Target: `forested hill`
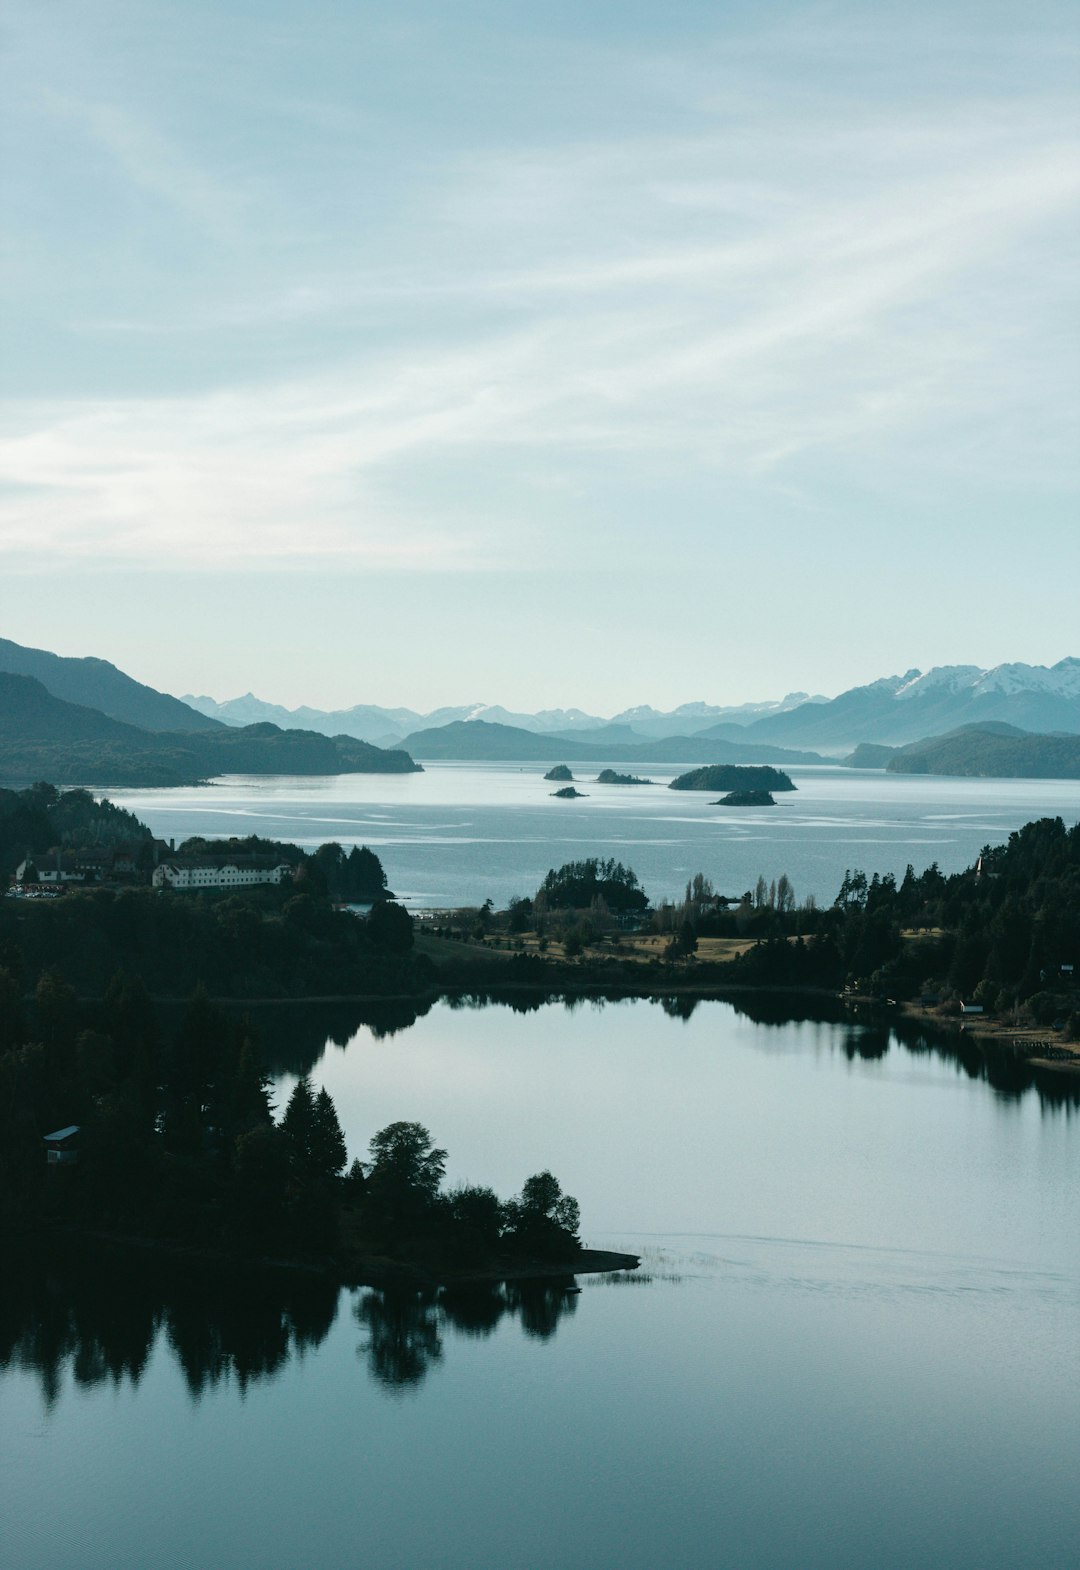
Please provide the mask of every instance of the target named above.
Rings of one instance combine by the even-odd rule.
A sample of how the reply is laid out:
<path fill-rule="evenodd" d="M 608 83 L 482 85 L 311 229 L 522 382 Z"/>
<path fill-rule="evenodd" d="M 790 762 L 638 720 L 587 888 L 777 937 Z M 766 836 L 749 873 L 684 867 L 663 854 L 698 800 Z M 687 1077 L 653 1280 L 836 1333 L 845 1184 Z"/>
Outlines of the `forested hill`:
<path fill-rule="evenodd" d="M 180 700 L 137 681 L 107 661 L 93 657 L 77 658 L 62 657 L 47 651 L 22 646 L 9 640 L 0 638 L 0 672 L 37 679 L 55 698 L 96 710 L 109 717 L 151 731 L 213 731 L 223 728 L 220 721 L 199 712 Z"/>
<path fill-rule="evenodd" d="M 1080 779 L 1080 735 L 1038 735 L 1001 725 L 988 727 L 966 726 L 945 735 L 912 743 L 893 752 L 886 763 L 887 770 L 892 773 L 1012 778 Z"/>
<path fill-rule="evenodd" d="M 0 778 L 16 784 L 41 779 L 101 787 L 180 785 L 227 773 L 322 775 L 357 772 L 396 773 L 416 771 L 419 767 L 404 750 L 387 751 L 346 736 L 332 738 L 299 730 L 283 731 L 268 722 L 242 728 L 219 726 L 212 730 L 150 731 L 115 720 L 96 710 L 58 699 L 33 677 L 0 673 Z"/>
<path fill-rule="evenodd" d="M 0 789 L 0 887 L 27 853 L 39 856 L 52 850 L 73 847 L 84 849 L 144 843 L 149 848 L 151 831 L 131 813 L 107 801 L 96 802 L 88 791 L 78 789 L 60 793 L 50 784 L 40 784 L 19 792 Z"/>

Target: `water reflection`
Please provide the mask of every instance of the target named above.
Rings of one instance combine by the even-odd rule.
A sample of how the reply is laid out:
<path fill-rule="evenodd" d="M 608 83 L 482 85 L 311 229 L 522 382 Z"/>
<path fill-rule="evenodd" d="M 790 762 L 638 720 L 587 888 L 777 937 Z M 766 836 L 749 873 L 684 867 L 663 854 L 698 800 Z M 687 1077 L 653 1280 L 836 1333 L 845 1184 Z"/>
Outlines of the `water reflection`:
<path fill-rule="evenodd" d="M 1043 1109 L 1080 1109 L 1080 1076 L 1040 1067 L 1021 1057 L 1004 1041 L 966 1035 L 946 1026 L 938 1027 L 868 1005 L 852 1008 L 836 997 L 821 994 L 749 992 L 718 998 L 703 998 L 683 993 L 659 994 L 636 1000 L 619 993 L 578 996 L 557 992 L 529 994 L 526 999 L 495 990 L 442 999 L 451 1009 L 501 1007 L 528 1013 L 543 1007 L 559 1007 L 571 1015 L 586 1004 L 594 1010 L 640 1006 L 659 1007 L 667 1017 L 687 1022 L 701 1010 L 722 1008 L 757 1025 L 779 1030 L 799 1023 L 840 1026 L 831 1039 L 850 1061 L 884 1060 L 895 1047 L 914 1055 L 931 1055 L 952 1064 L 969 1078 L 984 1082 L 1001 1098 L 1018 1100 L 1034 1090 Z"/>
<path fill-rule="evenodd" d="M 0 1367 L 35 1371 L 46 1407 L 56 1406 L 68 1379 L 79 1389 L 141 1384 L 155 1347 L 166 1346 L 181 1369 L 193 1400 L 220 1384 L 231 1383 L 243 1394 L 251 1384 L 274 1379 L 294 1356 L 323 1344 L 337 1317 L 341 1289 L 323 1276 L 290 1270 L 233 1270 L 139 1254 L 73 1251 L 60 1261 L 33 1251 L 11 1257 L 0 1301 Z M 438 1289 L 361 1289 L 353 1309 L 366 1334 L 359 1349 L 375 1384 L 392 1393 L 418 1387 L 432 1366 L 443 1358 L 446 1332 L 470 1338 L 489 1337 L 501 1323 L 516 1319 L 525 1335 L 546 1341 L 579 1302 L 574 1281 L 570 1276 L 531 1281 L 468 1284 Z"/>
<path fill-rule="evenodd" d="M 166 1343 L 182 1370 L 193 1399 L 220 1382 L 235 1381 L 242 1394 L 252 1381 L 273 1377 L 295 1352 L 321 1345 L 336 1318 L 338 1287 L 326 1279 L 301 1272 L 226 1271 L 127 1254 L 94 1255 L 70 1248 L 60 1262 L 33 1255 L 14 1260 L 0 1298 L 0 1366 L 32 1369 L 38 1374 L 46 1406 L 57 1403 L 67 1373 L 80 1390 L 107 1383 L 139 1385 L 156 1344 Z"/>
<path fill-rule="evenodd" d="M 385 1292 L 371 1291 L 362 1294 L 355 1308 L 356 1317 L 369 1333 L 358 1349 L 366 1358 L 371 1376 L 381 1386 L 397 1392 L 420 1385 L 432 1364 L 441 1360 L 443 1353 L 437 1307 L 433 1298 L 420 1292 L 398 1291 Z"/>
<path fill-rule="evenodd" d="M 250 1021 L 268 1072 L 273 1076 L 289 1075 L 300 1077 L 311 1072 L 330 1043 L 344 1049 L 361 1029 L 366 1029 L 377 1040 L 408 1030 L 429 1012 L 434 1002 L 434 998 L 395 998 L 331 1003 L 287 1002 L 250 1005 L 245 1011 Z"/>
<path fill-rule="evenodd" d="M 443 1329 L 447 1328 L 472 1339 L 488 1338 L 504 1320 L 517 1319 L 525 1335 L 540 1340 L 550 1340 L 562 1319 L 576 1310 L 579 1294 L 572 1275 L 498 1283 L 468 1283 L 432 1290 L 401 1288 L 361 1291 L 353 1310 L 366 1335 L 357 1350 L 366 1361 L 372 1378 L 383 1388 L 398 1394 L 419 1386 L 444 1353 Z"/>

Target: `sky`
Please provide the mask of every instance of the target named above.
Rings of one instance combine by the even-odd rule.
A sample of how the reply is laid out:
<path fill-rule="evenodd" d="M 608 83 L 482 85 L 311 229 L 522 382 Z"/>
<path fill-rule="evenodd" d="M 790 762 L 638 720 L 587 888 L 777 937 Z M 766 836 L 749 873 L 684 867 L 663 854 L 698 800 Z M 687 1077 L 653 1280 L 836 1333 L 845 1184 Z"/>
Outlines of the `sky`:
<path fill-rule="evenodd" d="M 1055 661 L 1080 651 L 1077 433 L 1080 428 L 1080 17 L 1060 3 L 808 4 L 625 0 L 373 4 L 360 0 L 8 0 L 0 27 L 0 209 L 0 635 L 66 654 L 99 654 L 160 689 L 322 706 L 475 703 L 614 711 L 636 703 L 738 702 L 802 690 L 827 693 L 918 665 Z"/>

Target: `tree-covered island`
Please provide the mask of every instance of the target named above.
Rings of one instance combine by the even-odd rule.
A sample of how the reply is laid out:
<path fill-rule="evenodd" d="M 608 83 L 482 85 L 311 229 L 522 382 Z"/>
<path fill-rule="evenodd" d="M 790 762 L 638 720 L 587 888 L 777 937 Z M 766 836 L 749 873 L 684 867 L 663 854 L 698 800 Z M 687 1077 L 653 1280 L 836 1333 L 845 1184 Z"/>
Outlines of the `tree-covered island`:
<path fill-rule="evenodd" d="M 679 776 L 671 782 L 669 789 L 679 790 L 735 792 L 740 791 L 783 792 L 796 790 L 796 786 L 785 772 L 770 765 L 751 766 L 733 765 L 713 765 L 692 770 Z"/>
<path fill-rule="evenodd" d="M 646 785 L 653 784 L 652 780 L 618 772 L 607 767 L 598 775 L 596 783 L 603 784 L 626 785 Z"/>

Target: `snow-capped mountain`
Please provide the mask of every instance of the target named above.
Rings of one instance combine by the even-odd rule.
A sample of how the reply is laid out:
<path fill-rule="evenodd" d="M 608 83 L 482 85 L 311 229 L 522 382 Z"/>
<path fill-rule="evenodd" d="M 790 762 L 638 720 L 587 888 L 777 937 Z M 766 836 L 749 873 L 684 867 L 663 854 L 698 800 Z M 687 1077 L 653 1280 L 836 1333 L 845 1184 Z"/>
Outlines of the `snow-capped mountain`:
<path fill-rule="evenodd" d="M 660 739 L 674 735 L 695 735 L 720 722 L 739 726 L 748 724 L 766 715 L 785 712 L 801 705 L 828 702 L 826 698 L 801 692 L 790 693 L 780 700 L 749 702 L 738 705 L 718 706 L 699 701 L 683 704 L 671 711 L 659 711 L 646 704 L 621 711 L 608 722 L 593 722 L 630 726 L 637 734 Z"/>
<path fill-rule="evenodd" d="M 975 697 L 1037 693 L 1068 699 L 1080 697 L 1080 659 L 1066 658 L 1051 667 L 1014 663 L 1004 664 L 985 670 L 972 666 L 951 666 L 935 668 L 923 675 L 917 673 L 899 689 L 896 695 L 899 700 L 906 700 L 944 689 L 954 693 L 966 692 Z"/>
<path fill-rule="evenodd" d="M 767 716 L 736 732 L 726 724 L 710 729 L 704 735 L 758 740 L 839 753 L 866 741 L 899 745 L 944 733 L 963 725 L 999 720 L 1028 731 L 1080 733 L 1080 659 L 1067 658 L 1050 667 L 1013 663 L 987 669 L 969 665 L 936 667 L 924 673 L 915 669 L 848 690 L 825 704 L 802 705 L 782 714 Z"/>
<path fill-rule="evenodd" d="M 526 713 L 481 703 L 449 706 L 424 714 L 409 709 L 362 705 L 328 712 L 306 707 L 290 710 L 248 695 L 221 703 L 207 697 L 186 696 L 183 701 L 207 716 L 235 726 L 268 720 L 284 728 L 300 728 L 351 736 L 381 745 L 395 745 L 408 734 L 461 721 L 486 721 L 546 735 L 578 736 L 630 744 L 637 737 L 653 741 L 680 735 L 776 745 L 841 754 L 865 741 L 898 745 L 940 734 L 963 724 L 997 719 L 1030 731 L 1080 733 L 1080 658 L 1067 658 L 1050 667 L 1011 662 L 986 669 L 973 665 L 939 666 L 923 672 L 915 668 L 853 688 L 832 699 L 795 692 L 779 700 L 720 706 L 694 700 L 667 712 L 645 704 L 626 709 L 608 719 L 572 707 Z"/>

